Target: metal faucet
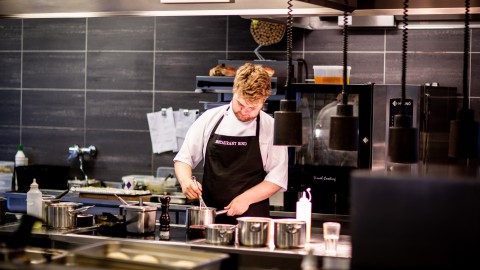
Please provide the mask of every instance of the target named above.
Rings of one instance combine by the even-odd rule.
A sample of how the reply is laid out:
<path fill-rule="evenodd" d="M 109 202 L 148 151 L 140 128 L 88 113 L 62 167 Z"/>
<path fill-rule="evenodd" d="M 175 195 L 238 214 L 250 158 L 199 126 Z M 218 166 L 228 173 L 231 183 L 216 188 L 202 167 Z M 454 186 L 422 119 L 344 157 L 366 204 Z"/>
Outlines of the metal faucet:
<path fill-rule="evenodd" d="M 69 153 L 70 153 L 67 159 L 70 162 L 74 159 L 78 158 L 80 166 L 80 170 L 81 170 L 85 177 L 85 180 L 88 180 L 88 177 L 84 170 L 83 165 L 83 155 L 88 155 L 92 157 L 96 156 L 97 152 L 97 150 L 95 146 L 91 145 L 86 148 L 82 148 L 78 145 L 76 144 L 70 147 L 69 148 Z"/>

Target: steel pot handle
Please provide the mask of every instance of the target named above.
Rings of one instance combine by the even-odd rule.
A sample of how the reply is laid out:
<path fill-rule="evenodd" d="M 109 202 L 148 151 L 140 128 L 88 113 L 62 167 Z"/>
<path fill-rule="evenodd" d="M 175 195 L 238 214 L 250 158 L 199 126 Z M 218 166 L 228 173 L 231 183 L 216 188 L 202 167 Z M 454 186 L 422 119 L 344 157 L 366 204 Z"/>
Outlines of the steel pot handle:
<path fill-rule="evenodd" d="M 250 226 L 250 231 L 253 232 L 259 232 L 261 229 L 261 223 L 252 223 Z"/>
<path fill-rule="evenodd" d="M 68 212 L 70 215 L 77 214 L 81 213 L 95 206 L 93 205 L 91 206 L 87 206 L 76 209 L 68 210 Z"/>
<path fill-rule="evenodd" d="M 215 213 L 215 217 L 217 215 L 225 214 L 229 211 L 227 210 L 219 210 L 221 211 L 216 211 Z"/>
<path fill-rule="evenodd" d="M 302 228 L 301 227 L 300 225 L 294 224 L 288 224 L 287 227 L 287 233 L 294 234 L 296 234 L 298 229 Z"/>
<path fill-rule="evenodd" d="M 218 230 L 218 235 L 220 238 L 224 238 L 226 234 L 227 230 L 225 229 L 222 229 Z"/>

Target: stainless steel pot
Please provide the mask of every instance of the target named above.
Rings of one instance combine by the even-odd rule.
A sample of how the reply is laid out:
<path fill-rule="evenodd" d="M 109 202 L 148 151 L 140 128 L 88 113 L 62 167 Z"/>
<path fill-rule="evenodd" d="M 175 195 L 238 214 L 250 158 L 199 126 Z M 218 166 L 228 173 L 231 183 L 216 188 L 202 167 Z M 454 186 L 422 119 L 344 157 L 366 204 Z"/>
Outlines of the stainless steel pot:
<path fill-rule="evenodd" d="M 271 220 L 270 218 L 252 217 L 241 217 L 237 218 L 238 224 L 238 236 L 240 245 L 249 246 L 266 246 L 268 243 L 268 238 Z"/>
<path fill-rule="evenodd" d="M 293 219 L 274 219 L 274 241 L 275 247 L 284 249 L 295 248 L 300 248 L 304 247 L 306 236 L 306 222 L 301 220 Z"/>
<path fill-rule="evenodd" d="M 78 214 L 85 211 L 89 209 L 94 206 L 87 206 L 79 208 L 82 205 L 80 203 L 68 202 L 60 202 L 58 203 L 53 203 L 48 206 L 47 214 L 48 226 L 53 228 L 60 229 L 67 229 L 76 227 L 76 220 Z"/>
<path fill-rule="evenodd" d="M 206 226 L 206 242 L 211 244 L 220 245 L 233 245 L 235 240 L 235 235 L 236 227 L 235 225 L 225 224 L 210 224 Z"/>
<path fill-rule="evenodd" d="M 190 206 L 192 207 L 187 207 L 186 212 L 186 227 L 189 229 L 191 225 L 202 225 L 206 226 L 207 225 L 212 224 L 215 222 L 215 218 L 217 215 L 224 214 L 228 211 L 226 210 L 216 211 L 216 209 L 212 207 L 208 207 Z"/>
<path fill-rule="evenodd" d="M 155 231 L 155 223 L 156 219 L 157 207 L 156 206 L 136 205 L 130 205 L 120 205 L 120 207 L 124 208 L 124 212 L 126 227 L 127 232 L 141 234 L 150 233 Z"/>
<path fill-rule="evenodd" d="M 48 206 L 55 203 L 59 203 L 60 201 L 60 199 L 51 198 L 43 197 L 42 200 L 42 217 L 44 224 L 49 224 L 48 221 Z"/>

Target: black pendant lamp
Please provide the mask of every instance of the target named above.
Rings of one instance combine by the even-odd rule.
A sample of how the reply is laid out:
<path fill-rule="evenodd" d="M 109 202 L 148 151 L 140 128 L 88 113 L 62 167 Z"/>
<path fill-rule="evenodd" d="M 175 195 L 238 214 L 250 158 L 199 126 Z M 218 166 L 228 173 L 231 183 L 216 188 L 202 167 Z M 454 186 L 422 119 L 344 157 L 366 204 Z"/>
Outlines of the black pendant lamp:
<path fill-rule="evenodd" d="M 347 83 L 347 69 L 348 33 L 348 12 L 348 0 L 345 0 L 344 20 L 343 31 L 344 42 L 343 47 L 343 76 L 342 99 L 342 103 L 337 105 L 337 111 L 336 115 L 331 116 L 330 125 L 329 148 L 334 150 L 355 151 L 358 149 L 358 138 L 359 120 L 357 116 L 354 116 L 353 109 L 353 105 L 348 104 Z"/>
<path fill-rule="evenodd" d="M 292 53 L 293 44 L 292 29 L 293 25 L 292 8 L 291 0 L 288 1 L 287 33 L 287 57 L 288 61 L 287 68 L 286 93 L 286 97 L 280 101 L 280 111 L 274 112 L 274 145 L 278 145 L 295 146 L 302 145 L 302 117 L 301 113 L 296 111 L 295 91 L 292 87 L 293 74 Z"/>
<path fill-rule="evenodd" d="M 454 158 L 475 158 L 479 157 L 479 131 L 480 127 L 478 122 L 474 121 L 474 111 L 469 108 L 468 76 L 469 64 L 469 43 L 470 32 L 469 27 L 470 13 L 469 15 L 470 0 L 465 0 L 465 21 L 464 44 L 463 75 L 463 104 L 462 108 L 458 110 L 456 120 L 452 120 L 450 124 L 449 143 L 448 156 Z"/>
<path fill-rule="evenodd" d="M 401 92 L 401 107 L 400 114 L 394 115 L 394 126 L 389 128 L 388 149 L 388 155 L 391 162 L 411 164 L 418 162 L 418 155 L 419 151 L 418 142 L 418 129 L 413 127 L 413 123 L 412 116 L 406 114 L 406 87 L 407 53 L 408 35 L 407 31 L 408 21 L 408 0 L 404 1 L 403 23 L 402 56 Z"/>

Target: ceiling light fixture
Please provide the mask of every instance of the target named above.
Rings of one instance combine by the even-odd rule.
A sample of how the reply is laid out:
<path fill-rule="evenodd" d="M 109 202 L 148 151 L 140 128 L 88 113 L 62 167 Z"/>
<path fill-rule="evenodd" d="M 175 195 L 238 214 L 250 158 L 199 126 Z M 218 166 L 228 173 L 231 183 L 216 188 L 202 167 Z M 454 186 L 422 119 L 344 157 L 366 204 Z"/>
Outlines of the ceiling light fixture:
<path fill-rule="evenodd" d="M 388 147 L 388 156 L 390 161 L 394 163 L 399 163 L 412 164 L 418 162 L 418 154 L 419 150 L 418 145 L 418 129 L 413 127 L 413 123 L 412 116 L 406 114 L 406 79 L 407 63 L 408 27 L 408 0 L 404 0 L 403 26 L 402 49 L 402 62 L 401 85 L 401 107 L 400 114 L 394 115 L 394 126 L 389 128 Z"/>
<path fill-rule="evenodd" d="M 348 77 L 347 63 L 348 41 L 348 0 L 345 0 L 344 5 L 345 5 L 343 19 L 343 36 L 344 40 L 343 45 L 343 75 L 342 98 L 342 102 L 337 105 L 337 114 L 332 116 L 330 121 L 330 125 L 329 148 L 334 150 L 355 151 L 358 149 L 358 136 L 359 120 L 357 116 L 354 116 L 354 109 L 352 104 L 348 104 L 348 95 L 347 91 Z"/>
<path fill-rule="evenodd" d="M 463 107 L 457 111 L 457 116 L 456 120 L 452 120 L 450 124 L 449 143 L 448 156 L 454 158 L 477 158 L 479 155 L 479 123 L 474 120 L 474 111 L 469 106 L 468 76 L 469 64 L 469 59 L 470 33 L 469 24 L 470 16 L 469 12 L 470 4 L 470 0 L 465 0 L 465 21 L 464 44 L 463 73 Z"/>
<path fill-rule="evenodd" d="M 280 101 L 280 111 L 274 111 L 274 145 L 282 145 L 293 146 L 302 145 L 302 117 L 301 113 L 296 111 L 296 97 L 295 92 L 292 86 L 293 74 L 292 54 L 293 44 L 292 30 L 293 24 L 292 7 L 291 0 L 287 0 L 288 6 L 287 31 L 287 67 L 286 90 L 286 97 Z"/>

